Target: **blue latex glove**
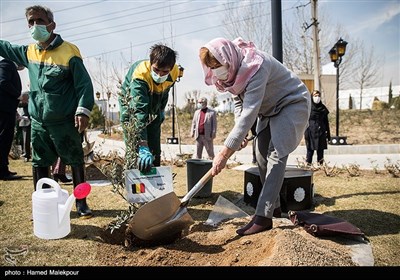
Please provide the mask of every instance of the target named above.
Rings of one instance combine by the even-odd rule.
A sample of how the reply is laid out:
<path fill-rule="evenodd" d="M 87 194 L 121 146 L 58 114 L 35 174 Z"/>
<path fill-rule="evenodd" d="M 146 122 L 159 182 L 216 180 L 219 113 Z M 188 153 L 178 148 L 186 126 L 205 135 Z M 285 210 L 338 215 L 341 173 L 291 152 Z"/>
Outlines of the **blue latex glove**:
<path fill-rule="evenodd" d="M 154 158 L 152 154 L 147 146 L 139 146 L 139 155 L 138 166 L 140 171 L 146 173 L 150 171 L 151 169 Z"/>

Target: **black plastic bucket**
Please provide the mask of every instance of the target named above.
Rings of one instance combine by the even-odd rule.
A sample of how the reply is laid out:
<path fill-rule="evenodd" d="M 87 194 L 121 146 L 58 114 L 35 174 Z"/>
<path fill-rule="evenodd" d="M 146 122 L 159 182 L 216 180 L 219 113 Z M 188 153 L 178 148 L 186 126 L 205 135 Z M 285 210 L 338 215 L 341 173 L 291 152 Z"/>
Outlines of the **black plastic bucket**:
<path fill-rule="evenodd" d="M 186 161 L 187 165 L 187 181 L 188 191 L 190 191 L 200 180 L 212 167 L 212 161 L 210 160 L 194 159 L 190 159 Z M 213 181 L 212 177 L 194 197 L 204 198 L 207 197 L 211 196 L 212 192 L 212 179 Z"/>

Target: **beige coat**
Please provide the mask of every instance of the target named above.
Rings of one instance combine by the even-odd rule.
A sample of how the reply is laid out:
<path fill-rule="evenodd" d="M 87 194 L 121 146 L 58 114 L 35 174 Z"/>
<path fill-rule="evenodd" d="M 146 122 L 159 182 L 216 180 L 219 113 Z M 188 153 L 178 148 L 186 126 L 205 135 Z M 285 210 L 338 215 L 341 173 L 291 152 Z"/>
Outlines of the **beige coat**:
<path fill-rule="evenodd" d="M 217 115 L 215 110 L 211 109 L 208 106 L 205 116 L 205 121 L 204 125 L 205 133 L 204 137 L 208 140 L 214 139 L 216 137 L 217 121 L 216 115 Z M 198 124 L 200 120 L 200 109 L 198 109 L 194 114 L 192 122 L 191 131 L 191 137 L 193 137 L 197 139 L 199 135 L 198 130 Z"/>

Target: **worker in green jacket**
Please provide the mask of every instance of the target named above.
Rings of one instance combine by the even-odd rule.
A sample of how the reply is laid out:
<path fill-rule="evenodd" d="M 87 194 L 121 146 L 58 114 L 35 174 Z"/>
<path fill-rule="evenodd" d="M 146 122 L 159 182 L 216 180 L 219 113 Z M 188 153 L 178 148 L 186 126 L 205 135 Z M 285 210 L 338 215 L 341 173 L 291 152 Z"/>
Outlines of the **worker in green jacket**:
<path fill-rule="evenodd" d="M 84 172 L 84 158 L 81 137 L 81 133 L 88 127 L 90 113 L 94 104 L 93 86 L 89 75 L 84 65 L 79 49 L 74 45 L 63 40 L 60 35 L 54 33 L 56 25 L 52 11 L 46 7 L 40 6 L 32 6 L 27 8 L 25 14 L 32 38 L 37 42 L 29 45 L 13 45 L 6 41 L 0 40 L 0 55 L 28 68 L 30 83 L 30 100 L 28 108 L 31 119 L 31 132 L 33 177 L 35 189 L 38 180 L 44 177 L 50 177 L 49 167 L 60 157 L 64 163 L 71 166 L 74 187 L 85 181 Z M 88 218 L 92 216 L 92 212 L 88 206 L 85 198 L 76 200 L 77 211 L 80 217 Z"/>
<path fill-rule="evenodd" d="M 161 44 L 155 44 L 150 49 L 150 59 L 142 60 L 135 62 L 130 68 L 121 87 L 121 93 L 119 100 L 121 111 L 120 118 L 122 123 L 128 123 L 134 119 L 137 123 L 137 127 L 140 134 L 138 146 L 138 160 L 137 162 L 139 170 L 143 172 L 148 172 L 152 166 L 160 166 L 161 156 L 161 145 L 160 141 L 161 135 L 161 125 L 164 119 L 164 111 L 168 101 L 168 96 L 170 89 L 180 76 L 180 67 L 176 63 L 177 53 L 173 50 L 166 46 Z M 124 127 L 124 135 L 125 145 L 133 145 L 127 139 L 127 132 Z M 126 95 L 130 95 L 130 102 L 126 102 Z M 130 118 L 131 112 L 133 112 L 134 118 Z M 129 149 L 136 149 L 136 147 L 126 147 Z"/>

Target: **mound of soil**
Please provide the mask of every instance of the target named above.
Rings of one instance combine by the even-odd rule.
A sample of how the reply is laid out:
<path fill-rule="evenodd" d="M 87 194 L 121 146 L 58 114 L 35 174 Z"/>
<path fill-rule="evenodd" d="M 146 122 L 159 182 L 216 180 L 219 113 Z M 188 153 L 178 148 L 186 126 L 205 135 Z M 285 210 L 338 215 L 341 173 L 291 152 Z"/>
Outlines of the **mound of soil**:
<path fill-rule="evenodd" d="M 289 219 L 274 219 L 274 229 L 253 235 L 241 237 L 236 234 L 236 229 L 248 223 L 250 218 L 236 218 L 221 223 L 214 227 L 204 224 L 204 220 L 197 220 L 181 235 L 165 241 L 156 243 L 142 241 L 137 239 L 125 225 L 112 232 L 106 230 L 102 231 L 97 249 L 97 258 L 102 265 L 109 266 L 243 266 L 355 266 L 360 265 L 353 261 L 351 249 L 344 242 L 334 238 L 321 238 L 315 237 L 306 232 L 303 228 L 294 226 Z M 104 176 L 95 165 L 87 168 L 87 178 L 92 178 Z"/>
<path fill-rule="evenodd" d="M 332 239 L 323 239 L 315 237 L 307 233 L 300 227 L 296 227 L 287 219 L 274 219 L 274 229 L 254 235 L 241 237 L 236 234 L 235 230 L 249 221 L 245 218 L 236 218 L 213 227 L 197 222 L 190 227 L 186 235 L 168 244 L 161 244 L 145 246 L 131 246 L 127 247 L 121 242 L 124 238 L 126 227 L 120 229 L 112 233 L 105 231 L 101 237 L 104 243 L 98 246 L 98 255 L 105 266 L 356 266 L 357 264 L 352 261 L 351 252 L 348 246 Z"/>

